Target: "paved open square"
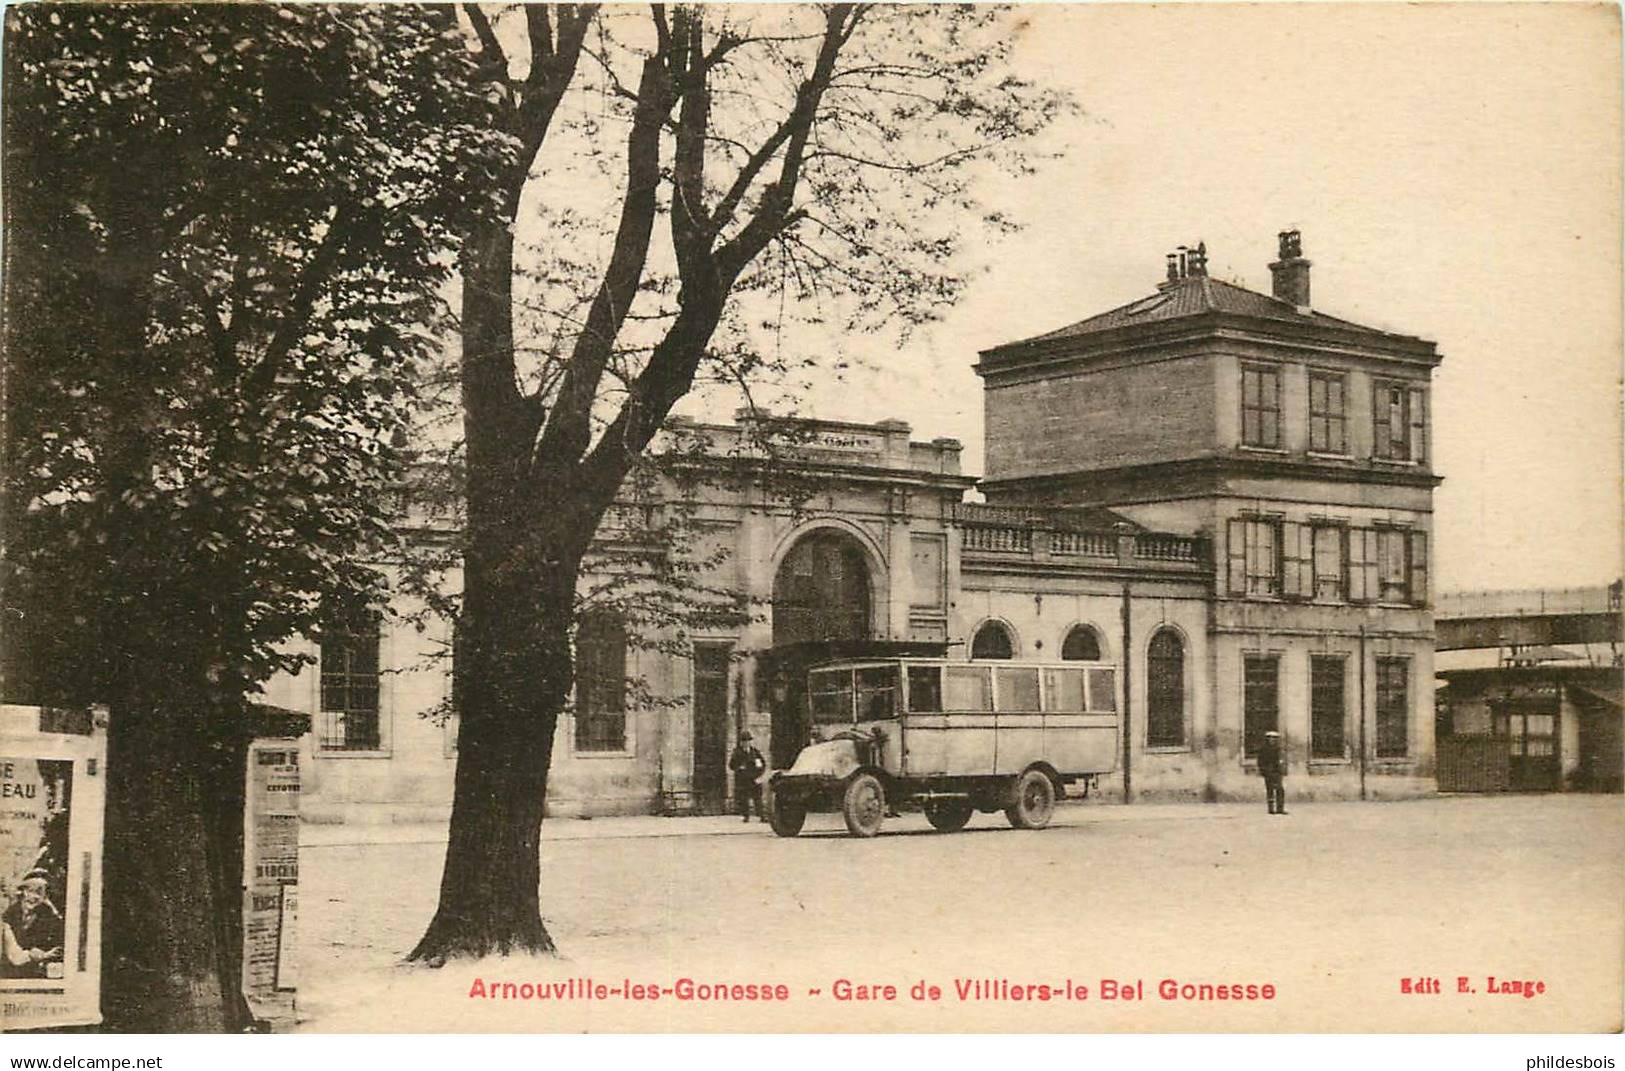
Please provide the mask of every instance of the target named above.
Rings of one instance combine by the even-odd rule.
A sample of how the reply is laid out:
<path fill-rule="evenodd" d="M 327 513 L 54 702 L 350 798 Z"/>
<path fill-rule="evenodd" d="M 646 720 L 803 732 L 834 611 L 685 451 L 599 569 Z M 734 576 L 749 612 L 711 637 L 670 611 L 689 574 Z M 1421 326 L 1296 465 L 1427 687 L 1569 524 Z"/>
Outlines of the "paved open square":
<path fill-rule="evenodd" d="M 1619 1029 L 1625 878 L 1619 863 L 1625 804 L 1618 796 L 1509 796 L 1375 803 L 1290 804 L 1286 817 L 1267 816 L 1262 805 L 1064 804 L 1046 831 L 1016 832 L 999 816 L 977 816 L 963 833 L 935 834 L 918 814 L 892 818 L 874 840 L 849 839 L 834 815 L 813 816 L 799 839 L 777 839 L 763 825 L 724 818 L 549 820 L 543 828 L 543 912 L 565 959 L 496 959 L 432 969 L 400 964 L 434 910 L 445 834 L 426 826 L 306 826 L 302 848 L 300 1001 L 302 1029 L 318 1031 L 679 1030 L 683 1029 L 1153 1031 L 1588 1031 Z"/>

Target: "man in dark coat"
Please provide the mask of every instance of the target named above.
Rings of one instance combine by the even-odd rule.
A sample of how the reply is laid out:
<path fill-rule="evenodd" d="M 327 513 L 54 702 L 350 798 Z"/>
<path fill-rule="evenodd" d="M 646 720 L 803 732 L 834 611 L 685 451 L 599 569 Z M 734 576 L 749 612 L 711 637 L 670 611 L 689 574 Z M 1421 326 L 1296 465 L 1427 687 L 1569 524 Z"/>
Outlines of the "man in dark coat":
<path fill-rule="evenodd" d="M 1267 732 L 1257 758 L 1258 769 L 1265 782 L 1268 814 L 1285 814 L 1283 777 L 1285 772 L 1279 732 L 1272 730 Z"/>
<path fill-rule="evenodd" d="M 44 871 L 35 870 L 29 872 L 18 885 L 16 897 L 0 917 L 5 944 L 4 969 L 0 971 L 0 977 L 43 978 L 48 976 L 48 963 L 61 961 L 63 951 L 63 921 L 60 913 L 47 897 L 47 876 Z"/>
<path fill-rule="evenodd" d="M 760 778 L 767 768 L 767 763 L 761 753 L 752 743 L 752 734 L 747 730 L 740 731 L 737 744 L 730 757 L 729 766 L 734 775 L 735 783 L 735 799 L 743 820 L 749 822 L 753 803 L 758 817 L 765 821 L 762 807 Z"/>

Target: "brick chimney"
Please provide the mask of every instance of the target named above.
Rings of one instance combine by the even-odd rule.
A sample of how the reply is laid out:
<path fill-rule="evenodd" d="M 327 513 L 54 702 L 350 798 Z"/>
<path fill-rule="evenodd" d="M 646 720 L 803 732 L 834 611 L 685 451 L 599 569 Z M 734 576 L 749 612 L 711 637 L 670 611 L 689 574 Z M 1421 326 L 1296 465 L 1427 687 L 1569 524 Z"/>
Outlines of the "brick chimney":
<path fill-rule="evenodd" d="M 1279 259 L 1269 265 L 1272 276 L 1273 297 L 1306 311 L 1310 306 L 1310 272 L 1311 262 L 1303 258 L 1300 232 L 1296 230 L 1279 232 Z"/>
<path fill-rule="evenodd" d="M 1159 284 L 1158 289 L 1165 291 L 1179 285 L 1188 278 L 1204 276 L 1207 274 L 1207 253 L 1204 241 L 1200 241 L 1196 247 L 1179 246 L 1176 251 L 1167 254 L 1167 272 L 1165 281 Z"/>

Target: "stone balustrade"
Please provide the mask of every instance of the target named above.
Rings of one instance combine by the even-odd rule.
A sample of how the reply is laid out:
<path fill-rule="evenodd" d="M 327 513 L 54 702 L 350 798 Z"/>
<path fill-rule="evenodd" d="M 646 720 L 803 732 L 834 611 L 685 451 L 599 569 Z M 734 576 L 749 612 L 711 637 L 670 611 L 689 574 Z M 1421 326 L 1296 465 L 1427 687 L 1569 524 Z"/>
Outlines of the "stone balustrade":
<path fill-rule="evenodd" d="M 1132 530 L 1125 525 L 1111 531 L 1083 526 L 1065 510 L 1028 509 L 967 503 L 955 507 L 954 520 L 962 535 L 962 552 L 968 556 L 987 556 L 1009 560 L 1019 558 L 1149 566 L 1202 570 L 1209 567 L 1208 541 L 1200 537 Z"/>

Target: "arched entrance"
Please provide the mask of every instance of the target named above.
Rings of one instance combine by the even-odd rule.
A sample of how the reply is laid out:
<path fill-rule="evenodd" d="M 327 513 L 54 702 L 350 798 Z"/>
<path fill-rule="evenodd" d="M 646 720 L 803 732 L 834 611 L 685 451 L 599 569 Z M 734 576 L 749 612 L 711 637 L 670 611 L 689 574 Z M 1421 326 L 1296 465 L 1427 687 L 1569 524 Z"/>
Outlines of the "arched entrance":
<path fill-rule="evenodd" d="M 811 641 L 864 639 L 872 637 L 871 584 L 864 550 L 855 538 L 836 529 L 822 528 L 801 537 L 783 559 L 775 576 L 773 590 L 773 645 Z"/>
<path fill-rule="evenodd" d="M 778 769 L 790 765 L 808 738 L 805 704 L 805 671 L 808 663 L 830 657 L 829 644 L 873 639 L 874 587 L 865 550 L 857 538 L 836 528 L 823 527 L 799 537 L 782 560 L 774 577 L 772 602 L 773 650 L 767 660 L 769 697 L 772 713 L 771 764 Z"/>

